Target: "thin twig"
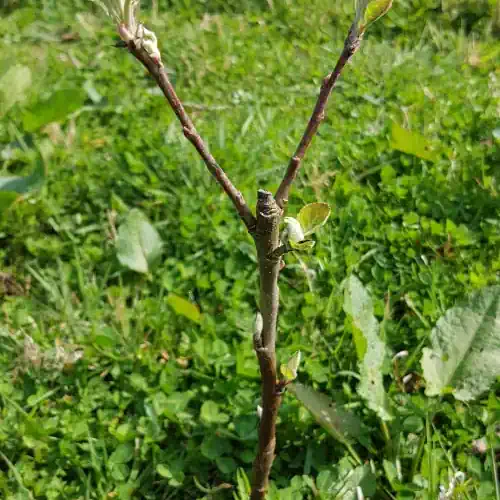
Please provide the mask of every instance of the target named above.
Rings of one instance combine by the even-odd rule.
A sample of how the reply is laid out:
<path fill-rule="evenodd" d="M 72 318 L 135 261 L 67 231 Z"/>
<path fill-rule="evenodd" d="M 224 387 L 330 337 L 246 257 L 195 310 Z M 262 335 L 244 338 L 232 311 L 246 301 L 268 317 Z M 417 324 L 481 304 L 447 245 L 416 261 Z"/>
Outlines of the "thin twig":
<path fill-rule="evenodd" d="M 221 186 L 233 203 L 249 232 L 253 233 L 255 230 L 256 220 L 246 202 L 242 194 L 236 188 L 208 150 L 208 148 L 199 134 L 177 95 L 173 86 L 163 65 L 155 62 L 143 48 L 137 47 L 133 41 L 128 43 L 128 50 L 145 66 L 164 94 L 182 126 L 184 135 L 193 145 L 198 152 L 210 172 Z"/>
<path fill-rule="evenodd" d="M 344 68 L 359 48 L 361 40 L 353 26 L 350 31 L 348 36 L 345 41 L 343 50 L 332 73 L 329 74 L 323 81 L 315 107 L 304 133 L 295 153 L 291 159 L 286 173 L 276 193 L 275 198 L 279 207 L 283 209 L 287 202 L 290 190 L 300 168 L 303 159 L 320 125 L 325 118 L 325 111 L 330 96 Z"/>

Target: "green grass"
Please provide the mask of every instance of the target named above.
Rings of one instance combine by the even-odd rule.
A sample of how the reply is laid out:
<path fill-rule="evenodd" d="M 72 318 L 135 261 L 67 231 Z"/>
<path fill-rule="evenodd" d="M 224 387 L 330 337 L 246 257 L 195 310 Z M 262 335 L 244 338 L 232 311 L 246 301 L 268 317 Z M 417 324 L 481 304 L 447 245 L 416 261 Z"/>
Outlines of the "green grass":
<path fill-rule="evenodd" d="M 183 136 L 174 116 L 142 69 L 125 51 L 113 48 L 114 32 L 97 10 L 83 2 L 15 2 L 1 18 L 0 78 L 16 64 L 30 67 L 33 81 L 23 97 L 0 121 L 2 175 L 27 175 L 34 169 L 38 147 L 46 155 L 47 179 L 40 191 L 15 203 L 0 219 L 0 337 L 0 497 L 5 499 L 232 498 L 230 488 L 206 493 L 224 483 L 235 485 L 237 467 L 249 472 L 256 447 L 259 382 L 250 336 L 257 302 L 256 260 L 251 240 L 223 194 Z M 379 499 L 436 499 L 438 485 L 448 486 L 450 472 L 464 471 L 467 479 L 454 498 L 498 499 L 494 483 L 495 453 L 474 454 L 472 441 L 483 438 L 498 446 L 500 384 L 475 403 L 466 405 L 446 396 L 439 402 L 427 399 L 418 383 L 409 393 L 401 393 L 389 365 L 386 370 L 387 388 L 401 408 L 394 425 L 384 429 L 356 392 L 357 360 L 350 321 L 343 312 L 341 282 L 353 271 L 369 289 L 390 351 L 410 351 L 404 370 L 418 382 L 420 353 L 436 320 L 455 303 L 477 289 L 500 282 L 499 118 L 498 17 L 496 2 L 460 3 L 441 13 L 438 1 L 397 1 L 394 10 L 372 29 L 335 91 L 326 120 L 309 153 L 290 200 L 290 215 L 311 201 L 328 201 L 334 211 L 313 252 L 302 264 L 291 256 L 282 274 L 278 356 L 283 360 L 300 348 L 306 359 L 298 380 L 316 387 L 361 416 L 373 443 L 372 450 L 353 444 L 362 461 L 372 465 Z M 144 17 L 160 37 L 164 61 L 202 136 L 253 207 L 258 186 L 275 190 L 313 107 L 321 79 L 334 65 L 349 23 L 351 2 L 314 1 L 192 2 L 185 0 L 167 10 L 163 2 L 155 20 L 145 8 Z M 352 466 L 350 452 L 325 433 L 291 395 L 286 395 L 279 417 L 277 458 L 271 476 L 283 499 L 312 498 L 321 473 L 339 481 Z M 116 258 L 113 235 L 129 208 L 141 208 L 164 239 L 164 258 L 151 274 L 144 277 L 123 269 Z M 28 131 L 27 111 L 61 88 L 81 93 L 85 105 L 56 125 Z M 425 136 L 436 152 L 436 162 L 399 152 L 390 145 L 393 122 Z M 167 302 L 169 293 L 189 299 L 203 311 L 200 325 L 176 314 Z"/>

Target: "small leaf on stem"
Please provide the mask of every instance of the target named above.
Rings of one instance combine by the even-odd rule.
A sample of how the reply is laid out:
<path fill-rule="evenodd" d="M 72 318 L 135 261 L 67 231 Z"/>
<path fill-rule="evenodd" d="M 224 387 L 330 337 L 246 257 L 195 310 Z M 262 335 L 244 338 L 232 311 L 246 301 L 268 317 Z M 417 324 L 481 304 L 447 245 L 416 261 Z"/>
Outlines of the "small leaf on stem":
<path fill-rule="evenodd" d="M 366 30 L 366 28 L 375 22 L 389 11 L 392 6 L 392 0 L 356 0 L 356 12 L 355 25 L 357 28 L 357 32 L 358 36 L 363 35 Z"/>
<path fill-rule="evenodd" d="M 297 217 L 298 220 L 304 232 L 304 236 L 308 236 L 316 231 L 326 223 L 330 215 L 331 211 L 329 205 L 326 203 L 313 203 L 305 206 L 301 209 Z"/>
<path fill-rule="evenodd" d="M 330 214 L 330 209 L 327 203 L 313 203 L 302 208 L 296 219 L 291 217 L 285 217 L 284 221 L 286 226 L 283 232 L 282 239 L 284 243 L 289 245 L 294 251 L 306 252 L 311 250 L 315 246 L 315 241 L 305 238 L 325 224 Z"/>
<path fill-rule="evenodd" d="M 311 250 L 312 250 L 315 245 L 315 241 L 311 240 L 303 240 L 297 243 L 290 242 L 290 246 L 294 251 L 301 252 L 307 252 Z"/>
<path fill-rule="evenodd" d="M 297 378 L 297 373 L 301 358 L 301 351 L 297 351 L 289 360 L 286 365 L 281 365 L 280 368 L 281 375 L 283 376 L 286 381 L 291 382 Z"/>

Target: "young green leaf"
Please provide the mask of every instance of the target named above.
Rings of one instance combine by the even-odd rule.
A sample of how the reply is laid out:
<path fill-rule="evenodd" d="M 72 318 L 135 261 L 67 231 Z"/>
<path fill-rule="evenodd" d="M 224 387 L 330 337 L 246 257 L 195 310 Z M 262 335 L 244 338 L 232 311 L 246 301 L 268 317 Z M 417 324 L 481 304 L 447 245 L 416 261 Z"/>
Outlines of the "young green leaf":
<path fill-rule="evenodd" d="M 301 358 L 301 351 L 297 351 L 289 360 L 287 364 L 280 366 L 280 371 L 285 380 L 290 382 L 297 378 L 297 373 Z"/>
<path fill-rule="evenodd" d="M 385 344 L 379 337 L 379 325 L 373 313 L 373 305 L 369 295 L 358 278 L 353 275 L 345 281 L 344 290 L 344 311 L 351 316 L 356 333 L 364 337 L 364 349 L 357 349 L 360 360 L 361 381 L 358 390 L 361 396 L 367 401 L 369 408 L 376 412 L 381 419 L 389 421 L 392 417 L 388 398 L 384 388 L 382 373 L 381 369 L 385 358 Z"/>
<path fill-rule="evenodd" d="M 129 212 L 124 222 L 118 229 L 117 248 L 117 257 L 121 264 L 130 269 L 142 273 L 147 273 L 160 256 L 162 251 L 162 242 L 158 233 L 141 211 L 137 209 L 134 209 Z"/>
<path fill-rule="evenodd" d="M 201 314 L 197 306 L 189 301 L 181 297 L 177 296 L 173 294 L 170 294 L 167 299 L 167 303 L 173 308 L 176 313 L 185 317 L 196 323 L 201 323 Z"/>
<path fill-rule="evenodd" d="M 392 0 L 371 0 L 368 5 L 365 11 L 364 18 L 364 23 L 365 29 L 371 24 L 375 22 L 387 13 L 392 6 Z"/>
<path fill-rule="evenodd" d="M 285 229 L 282 236 L 283 242 L 287 243 L 293 250 L 301 252 L 305 252 L 310 251 L 316 243 L 312 240 L 305 239 L 305 233 L 301 224 L 297 219 L 290 217 L 285 217 L 284 221 L 286 225 Z"/>
<path fill-rule="evenodd" d="M 500 373 L 500 286 L 493 286 L 484 289 L 473 295 L 465 305 L 453 307 L 438 321 L 431 334 L 431 348 L 424 348 L 421 362 L 427 384 L 426 391 L 427 396 L 437 396 L 451 388 L 455 397 L 462 401 L 470 401 L 486 391 Z"/>
<path fill-rule="evenodd" d="M 303 230 L 304 236 L 308 236 L 316 231 L 326 223 L 330 215 L 331 211 L 329 205 L 326 203 L 313 203 L 305 206 L 301 209 L 297 217 L 297 219 Z"/>
<path fill-rule="evenodd" d="M 296 243 L 290 242 L 289 242 L 292 249 L 298 252 L 308 252 L 313 249 L 315 245 L 315 241 L 311 240 L 304 240 Z"/>
<path fill-rule="evenodd" d="M 392 0 L 356 0 L 356 16 L 355 23 L 358 28 L 358 34 L 361 35 L 365 32 L 367 27 L 374 23 L 388 12 L 392 6 Z"/>

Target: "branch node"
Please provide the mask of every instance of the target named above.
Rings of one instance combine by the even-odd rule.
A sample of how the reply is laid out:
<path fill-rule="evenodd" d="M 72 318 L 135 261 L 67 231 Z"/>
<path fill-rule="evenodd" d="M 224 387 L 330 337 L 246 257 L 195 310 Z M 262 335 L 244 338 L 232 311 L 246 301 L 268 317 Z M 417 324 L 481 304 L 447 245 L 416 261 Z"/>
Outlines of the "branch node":
<path fill-rule="evenodd" d="M 361 36 L 357 34 L 357 27 L 355 22 L 350 29 L 347 37 L 344 44 L 344 48 L 348 55 L 348 58 L 352 57 L 359 48 L 361 44 L 362 38 L 362 34 Z"/>
<path fill-rule="evenodd" d="M 263 346 L 262 342 L 262 338 L 261 333 L 258 333 L 256 332 L 253 337 L 253 341 L 254 349 L 257 353 L 264 349 Z"/>
<path fill-rule="evenodd" d="M 267 259 L 271 261 L 275 261 L 277 260 L 287 253 L 291 252 L 294 250 L 286 243 L 281 245 L 280 245 L 277 249 L 267 256 Z"/>
<path fill-rule="evenodd" d="M 183 133 L 186 138 L 191 141 L 195 138 L 196 134 L 196 133 L 193 128 L 190 128 L 186 126 L 184 126 L 183 129 Z"/>

